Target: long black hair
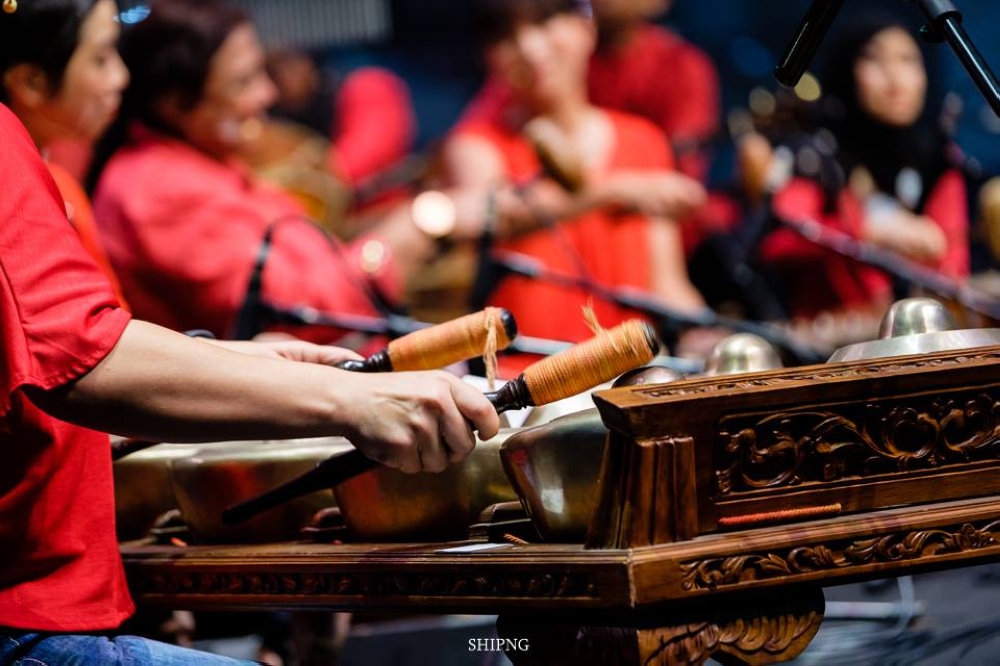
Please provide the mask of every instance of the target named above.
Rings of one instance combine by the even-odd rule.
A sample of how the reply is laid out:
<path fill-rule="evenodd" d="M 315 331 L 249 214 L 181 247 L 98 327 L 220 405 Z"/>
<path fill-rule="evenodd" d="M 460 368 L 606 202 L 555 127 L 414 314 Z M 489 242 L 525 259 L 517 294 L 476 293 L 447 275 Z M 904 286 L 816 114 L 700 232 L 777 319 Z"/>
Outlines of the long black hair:
<path fill-rule="evenodd" d="M 908 168 L 920 176 L 920 196 L 914 207 L 916 211 L 922 210 L 934 184 L 952 164 L 949 158 L 949 139 L 940 122 L 943 96 L 940 86 L 937 60 L 931 57 L 922 43 L 916 40 L 922 53 L 928 83 L 923 111 L 915 123 L 905 127 L 889 125 L 874 118 L 859 105 L 855 66 L 866 45 L 880 32 L 897 26 L 913 37 L 920 26 L 898 12 L 876 6 L 846 24 L 829 43 L 825 66 L 820 76 L 824 91 L 821 107 L 822 121 L 836 139 L 836 156 L 844 182 L 858 166 L 862 166 L 870 173 L 877 190 L 896 197 L 900 173 Z"/>
<path fill-rule="evenodd" d="M 79 42 L 80 27 L 98 0 L 31 0 L 19 3 L 17 10 L 12 13 L 0 12 L 0 102 L 9 102 L 9 96 L 2 82 L 3 73 L 20 64 L 29 64 L 37 67 L 45 74 L 50 88 L 48 92 L 55 95 L 60 89 L 66 68 Z"/>

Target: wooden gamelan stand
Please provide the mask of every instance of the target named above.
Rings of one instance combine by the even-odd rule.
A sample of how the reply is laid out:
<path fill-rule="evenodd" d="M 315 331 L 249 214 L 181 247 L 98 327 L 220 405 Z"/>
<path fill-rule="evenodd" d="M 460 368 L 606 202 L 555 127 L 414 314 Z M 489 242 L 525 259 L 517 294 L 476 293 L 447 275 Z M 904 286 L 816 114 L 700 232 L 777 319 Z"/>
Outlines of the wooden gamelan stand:
<path fill-rule="evenodd" d="M 188 609 L 311 609 L 496 614 L 501 637 L 528 639 L 529 650 L 507 652 L 515 664 L 700 664 L 710 657 L 724 663 L 764 664 L 792 659 L 807 646 L 824 618 L 823 586 L 1000 560 L 1000 346 L 825 365 L 611 390 L 595 398 L 610 432 L 601 469 L 598 502 L 585 544 L 446 543 L 333 545 L 300 542 L 249 546 L 123 547 L 131 587 L 138 602 Z"/>

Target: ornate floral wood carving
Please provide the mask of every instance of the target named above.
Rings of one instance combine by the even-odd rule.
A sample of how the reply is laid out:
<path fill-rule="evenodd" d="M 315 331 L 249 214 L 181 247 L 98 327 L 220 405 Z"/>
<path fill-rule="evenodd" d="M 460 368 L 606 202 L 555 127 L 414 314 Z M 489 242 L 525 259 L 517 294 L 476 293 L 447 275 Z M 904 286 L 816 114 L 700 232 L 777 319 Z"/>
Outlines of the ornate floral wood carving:
<path fill-rule="evenodd" d="M 676 628 L 658 630 L 653 638 L 659 643 L 655 651 L 644 655 L 643 664 L 650 665 L 675 666 L 681 664 L 701 665 L 710 657 L 720 660 L 725 659 L 719 652 L 738 657 L 739 664 L 768 664 L 791 659 L 800 654 L 816 634 L 823 618 L 822 603 L 818 609 L 784 609 L 757 615 L 750 613 L 744 618 L 737 618 L 721 624 L 711 623 L 698 623 Z M 726 659 L 726 663 L 732 663 L 732 659 Z"/>
<path fill-rule="evenodd" d="M 530 649 L 522 651 L 507 651 L 507 657 L 517 666 L 619 666 L 638 664 L 649 666 L 701 665 L 711 658 L 727 663 L 766 664 L 790 660 L 801 653 L 813 638 L 823 619 L 824 603 L 822 590 L 801 590 L 781 601 L 754 599 L 731 601 L 720 610 L 717 606 L 708 611 L 709 619 L 700 619 L 707 611 L 703 608 L 660 616 L 649 614 L 632 626 L 615 624 L 613 619 L 606 625 L 598 622 L 568 623 L 542 618 L 520 618 L 502 614 L 497 622 L 498 635 L 507 638 L 528 638 Z"/>
<path fill-rule="evenodd" d="M 166 567 L 131 576 L 130 583 L 134 594 L 171 595 L 248 595 L 374 597 L 404 596 L 525 598 L 598 598 L 596 577 L 591 574 L 576 574 L 569 572 L 550 574 L 529 574 L 505 573 L 474 575 L 442 574 L 409 574 L 402 572 L 358 573 L 352 572 L 330 573 L 293 573 L 221 572 L 217 573 L 173 571 Z"/>
<path fill-rule="evenodd" d="M 793 411 L 765 416 L 757 414 L 728 417 L 722 420 L 715 460 L 716 491 L 723 496 L 765 488 L 792 486 L 946 467 L 971 462 L 1000 459 L 1000 402 L 983 392 L 961 392 L 948 395 L 926 396 L 843 406 L 839 411 Z"/>
<path fill-rule="evenodd" d="M 717 589 L 757 580 L 776 578 L 907 560 L 928 560 L 941 555 L 1000 547 L 1000 537 L 997 533 L 1000 520 L 994 520 L 978 526 L 966 523 L 948 528 L 894 533 L 868 539 L 850 540 L 764 552 L 686 562 L 680 564 L 683 578 L 682 587 L 688 591 Z"/>
<path fill-rule="evenodd" d="M 963 365 L 984 361 L 1000 360 L 1000 351 L 993 349 L 989 351 L 970 350 L 968 354 L 946 357 L 910 357 L 905 360 L 890 362 L 884 359 L 868 363 L 834 364 L 828 366 L 814 366 L 813 371 L 778 373 L 766 376 L 722 381 L 716 379 L 707 379 L 697 383 L 668 384 L 635 389 L 635 392 L 653 398 L 675 397 L 741 391 L 751 388 L 782 386 L 807 381 L 824 381 L 877 376 L 907 370 L 924 369 Z"/>

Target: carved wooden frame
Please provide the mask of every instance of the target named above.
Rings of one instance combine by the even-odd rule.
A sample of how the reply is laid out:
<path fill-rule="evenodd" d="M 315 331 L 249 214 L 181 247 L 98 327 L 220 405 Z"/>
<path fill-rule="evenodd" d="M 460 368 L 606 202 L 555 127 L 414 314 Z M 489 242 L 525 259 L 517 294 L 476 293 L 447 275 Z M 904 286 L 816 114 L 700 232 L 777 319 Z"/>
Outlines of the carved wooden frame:
<path fill-rule="evenodd" d="M 601 471 L 601 499 L 590 528 L 587 545 L 600 548 L 625 548 L 678 541 L 726 529 L 728 523 L 749 527 L 821 516 L 871 511 L 918 502 L 936 502 L 1000 494 L 1000 346 L 978 349 L 780 370 L 731 378 L 703 378 L 659 386 L 622 388 L 597 394 L 598 407 L 611 432 Z M 689 441 L 687 455 L 649 456 L 647 450 L 676 450 Z"/>

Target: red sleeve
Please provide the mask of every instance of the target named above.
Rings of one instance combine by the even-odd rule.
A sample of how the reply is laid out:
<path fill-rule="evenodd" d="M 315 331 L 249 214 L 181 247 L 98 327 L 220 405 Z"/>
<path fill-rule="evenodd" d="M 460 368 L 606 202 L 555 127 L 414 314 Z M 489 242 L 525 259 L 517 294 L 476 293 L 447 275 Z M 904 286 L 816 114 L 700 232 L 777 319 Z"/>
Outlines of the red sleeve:
<path fill-rule="evenodd" d="M 416 125 L 412 103 L 406 84 L 392 73 L 379 68 L 370 67 L 357 70 L 347 77 L 337 94 L 337 125 L 335 136 L 334 172 L 342 173 L 352 182 L 358 182 L 379 173 L 407 155 L 415 137 Z"/>
<path fill-rule="evenodd" d="M 937 266 L 938 270 L 949 276 L 957 278 L 967 277 L 970 270 L 968 204 L 965 183 L 960 173 L 954 169 L 945 173 L 935 185 L 926 205 L 925 214 L 936 222 L 945 233 L 948 245 L 947 252 Z"/>
<path fill-rule="evenodd" d="M 6 108 L 0 105 L 0 173 L 4 173 L 0 210 L 0 332 L 5 350 L 0 365 L 0 416 L 10 410 L 12 394 L 25 385 L 49 390 L 84 375 L 105 357 L 117 342 L 129 320 L 129 314 L 118 307 L 115 296 L 99 268 L 87 254 L 68 221 L 57 189 L 26 131 Z"/>
<path fill-rule="evenodd" d="M 341 244 L 329 245 L 319 230 L 300 217 L 296 208 L 284 196 L 261 189 L 234 189 L 225 182 L 177 177 L 170 191 L 146 181 L 135 189 L 113 197 L 103 181 L 97 200 L 102 225 L 123 222 L 120 230 L 108 225 L 108 247 L 116 264 L 129 266 L 120 272 L 124 283 L 134 285 L 127 291 L 134 313 L 174 329 L 206 328 L 219 335 L 226 335 L 244 298 L 255 257 L 269 223 L 277 223 L 263 276 L 263 294 L 281 305 L 301 305 L 334 312 L 371 313 L 371 307 L 358 289 L 347 268 L 354 260 L 350 252 L 338 253 Z M 114 164 L 105 177 L 121 175 Z"/>
<path fill-rule="evenodd" d="M 772 200 L 772 210 L 777 217 L 793 220 L 807 219 L 826 222 L 824 212 L 825 195 L 820 186 L 814 182 L 803 178 L 795 178 L 777 193 Z M 793 230 L 779 226 L 764 238 L 760 248 L 761 257 L 767 262 L 786 263 L 810 263 L 822 260 L 828 255 L 820 246 L 805 239 Z"/>
<path fill-rule="evenodd" d="M 465 107 L 457 124 L 458 129 L 467 123 L 497 123 L 501 122 L 505 110 L 512 101 L 512 92 L 506 84 L 494 77 L 490 77 L 484 83 L 473 98 Z"/>
<path fill-rule="evenodd" d="M 704 182 L 709 168 L 709 157 L 703 143 L 712 137 L 718 127 L 720 112 L 720 89 L 717 72 L 711 60 L 698 49 L 690 45 L 684 45 L 676 67 L 672 72 L 673 86 L 671 92 L 679 102 L 672 104 L 665 103 L 661 105 L 667 116 L 661 120 L 661 126 L 667 128 L 672 141 L 679 151 L 677 168 L 683 173 Z"/>
<path fill-rule="evenodd" d="M 671 74 L 670 96 L 684 101 L 673 105 L 662 104 L 666 112 L 661 126 L 671 128 L 670 132 L 674 140 L 697 139 L 706 139 L 714 133 L 718 126 L 720 110 L 720 98 L 718 77 L 714 65 L 706 55 L 692 45 L 685 45 L 679 53 L 675 69 Z"/>

